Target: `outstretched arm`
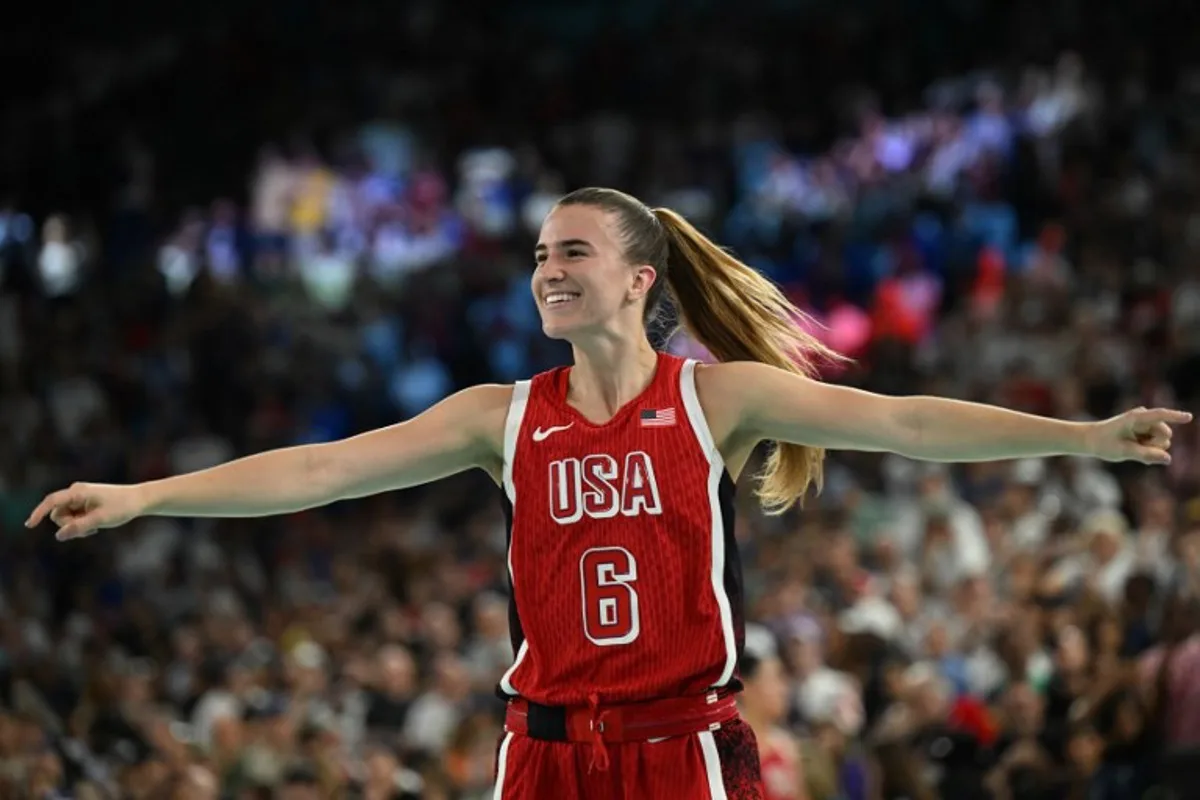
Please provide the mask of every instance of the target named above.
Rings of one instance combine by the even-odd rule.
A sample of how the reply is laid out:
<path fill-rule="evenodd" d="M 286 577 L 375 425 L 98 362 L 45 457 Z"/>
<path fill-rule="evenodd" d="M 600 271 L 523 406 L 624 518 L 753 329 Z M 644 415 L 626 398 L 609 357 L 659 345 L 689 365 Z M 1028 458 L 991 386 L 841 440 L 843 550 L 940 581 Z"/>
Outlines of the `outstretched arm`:
<path fill-rule="evenodd" d="M 1170 426 L 1191 421 L 1190 413 L 1166 409 L 1136 409 L 1105 421 L 1093 423 L 1071 422 L 1022 413 L 993 406 L 929 396 L 892 397 L 812 380 L 763 364 L 741 362 L 711 366 L 718 403 L 730 405 L 738 428 L 746 437 L 838 449 L 895 453 L 919 460 L 957 462 L 1068 455 L 1090 456 L 1110 461 L 1133 460 L 1148 464 L 1169 464 Z"/>
<path fill-rule="evenodd" d="M 146 515 L 204 517 L 254 517 L 299 511 L 337 501 L 425 483 L 475 467 L 494 469 L 498 463 L 511 386 L 479 386 L 459 392 L 410 420 L 335 442 L 278 449 L 242 458 L 205 470 L 131 486 L 80 483 L 47 496 L 30 515 L 26 526 L 33 527 L 48 515 L 61 527 L 58 538 L 65 539 L 124 524 L 134 517 Z"/>

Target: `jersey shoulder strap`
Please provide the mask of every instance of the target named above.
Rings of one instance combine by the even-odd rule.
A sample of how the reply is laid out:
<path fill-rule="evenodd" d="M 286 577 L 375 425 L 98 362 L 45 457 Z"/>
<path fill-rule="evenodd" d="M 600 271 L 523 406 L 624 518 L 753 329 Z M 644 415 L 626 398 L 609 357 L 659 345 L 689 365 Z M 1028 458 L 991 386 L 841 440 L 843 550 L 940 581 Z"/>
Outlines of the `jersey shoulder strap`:
<path fill-rule="evenodd" d="M 516 492 L 513 477 L 513 466 L 516 456 L 516 450 L 522 425 L 524 420 L 533 383 L 530 379 L 515 382 L 506 418 L 503 439 L 503 462 L 502 475 L 503 487 L 510 503 L 516 503 Z"/>
<path fill-rule="evenodd" d="M 681 360 L 678 378 L 678 392 L 692 431 L 710 463 L 720 464 L 722 460 L 700 402 L 696 386 L 696 370 L 699 362 L 694 359 Z"/>

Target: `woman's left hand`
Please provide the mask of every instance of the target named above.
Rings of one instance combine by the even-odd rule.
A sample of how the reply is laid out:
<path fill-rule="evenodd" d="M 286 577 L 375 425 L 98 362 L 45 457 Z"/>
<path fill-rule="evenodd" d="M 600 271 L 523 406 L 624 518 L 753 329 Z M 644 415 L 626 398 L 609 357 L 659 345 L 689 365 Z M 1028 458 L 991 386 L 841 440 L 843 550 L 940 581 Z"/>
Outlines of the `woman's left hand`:
<path fill-rule="evenodd" d="M 1169 450 L 1172 436 L 1172 426 L 1189 423 L 1193 417 L 1191 413 L 1170 409 L 1155 409 L 1137 408 L 1100 422 L 1093 423 L 1089 432 L 1089 452 L 1092 456 L 1110 462 L 1133 461 L 1151 465 L 1165 465 L 1171 462 Z"/>

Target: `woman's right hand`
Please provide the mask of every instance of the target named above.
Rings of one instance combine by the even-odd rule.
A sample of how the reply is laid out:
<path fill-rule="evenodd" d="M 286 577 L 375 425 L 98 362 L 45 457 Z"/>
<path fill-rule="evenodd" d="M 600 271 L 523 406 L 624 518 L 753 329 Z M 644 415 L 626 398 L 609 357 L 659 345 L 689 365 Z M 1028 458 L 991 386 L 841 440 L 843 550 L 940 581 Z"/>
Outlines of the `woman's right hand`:
<path fill-rule="evenodd" d="M 47 515 L 59 528 L 55 537 L 60 541 L 88 536 L 99 530 L 121 526 L 145 512 L 145 504 L 140 485 L 126 485 L 75 483 L 70 487 L 47 495 L 33 511 L 26 522 L 26 528 L 36 527 Z"/>

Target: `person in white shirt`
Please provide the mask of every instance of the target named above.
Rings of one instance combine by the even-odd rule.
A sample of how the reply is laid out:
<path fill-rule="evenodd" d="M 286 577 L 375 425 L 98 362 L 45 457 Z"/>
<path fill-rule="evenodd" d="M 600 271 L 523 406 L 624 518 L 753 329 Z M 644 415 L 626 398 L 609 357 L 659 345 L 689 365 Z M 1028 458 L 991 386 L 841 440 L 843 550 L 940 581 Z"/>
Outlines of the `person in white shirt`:
<path fill-rule="evenodd" d="M 1007 511 L 1012 518 L 1012 543 L 1016 550 L 1035 550 L 1041 547 L 1048 537 L 1051 523 L 1053 519 L 1050 510 L 1043 501 L 1043 484 L 1046 479 L 1045 462 L 1041 459 L 1023 459 L 1013 463 L 1011 480 L 1006 498 Z"/>
<path fill-rule="evenodd" d="M 983 524 L 977 511 L 957 496 L 952 486 L 947 468 L 942 464 L 921 464 L 918 470 L 915 501 L 898 500 L 895 518 L 890 537 L 896 543 L 906 561 L 920 563 L 927 557 L 935 555 L 946 562 L 948 569 L 946 576 L 950 581 L 963 573 L 973 573 L 985 568 L 990 557 L 990 549 L 983 531 Z M 938 530 L 944 530 L 945 536 L 936 540 L 937 554 L 929 552 L 931 543 L 927 541 L 931 526 Z"/>
<path fill-rule="evenodd" d="M 1128 523 L 1123 514 L 1115 510 L 1103 509 L 1088 516 L 1081 525 L 1081 531 L 1087 543 L 1088 551 L 1063 565 L 1064 577 L 1076 588 L 1082 587 L 1094 591 L 1109 603 L 1116 603 L 1121 600 L 1126 582 L 1133 572 L 1136 561 L 1135 553 L 1129 541 Z"/>

